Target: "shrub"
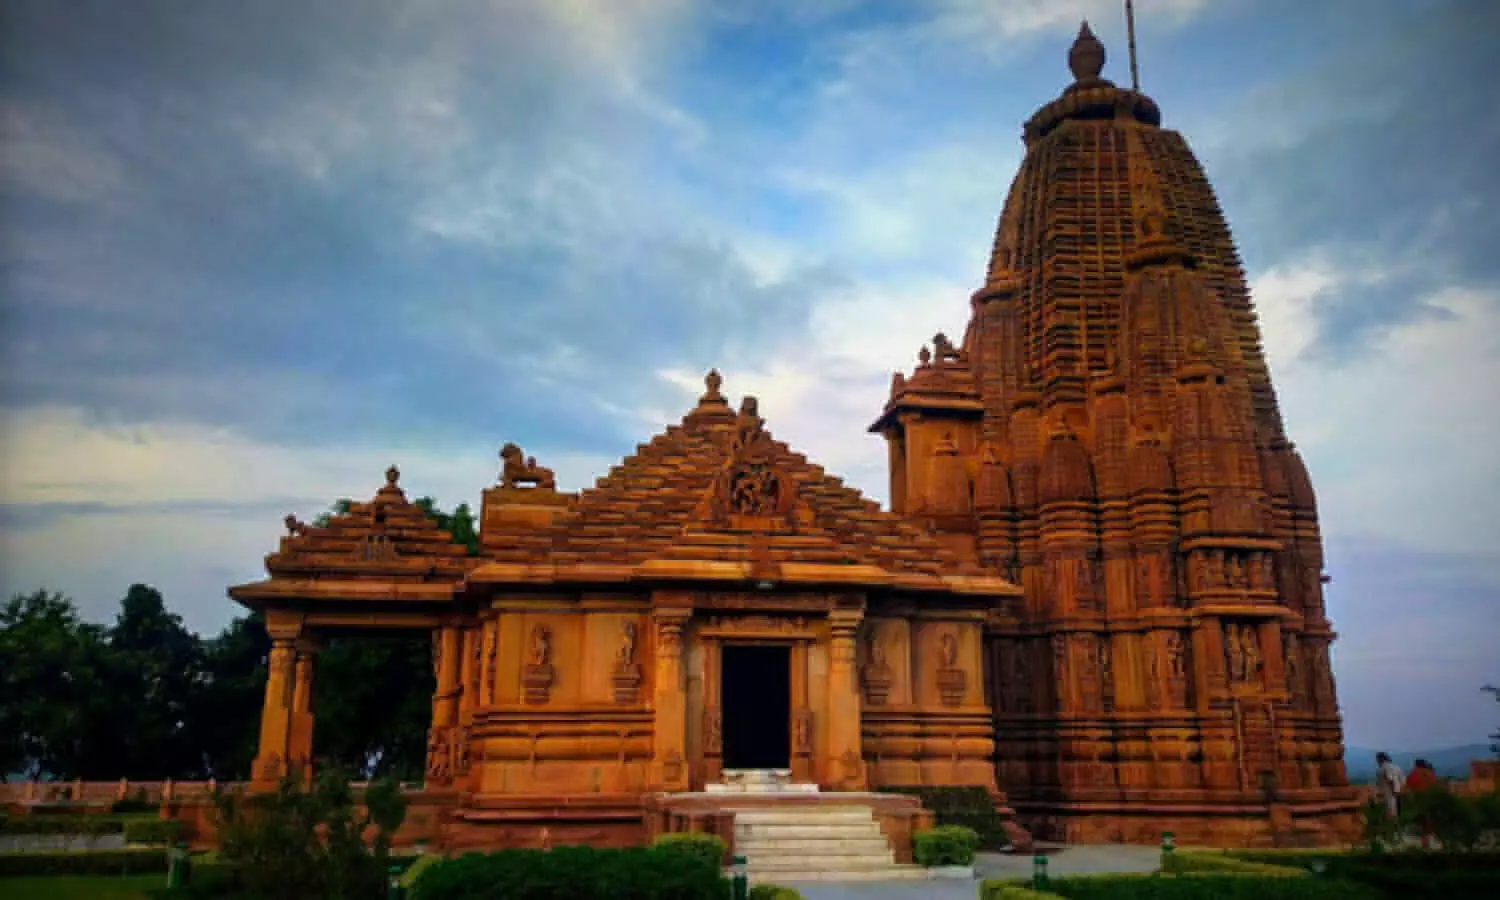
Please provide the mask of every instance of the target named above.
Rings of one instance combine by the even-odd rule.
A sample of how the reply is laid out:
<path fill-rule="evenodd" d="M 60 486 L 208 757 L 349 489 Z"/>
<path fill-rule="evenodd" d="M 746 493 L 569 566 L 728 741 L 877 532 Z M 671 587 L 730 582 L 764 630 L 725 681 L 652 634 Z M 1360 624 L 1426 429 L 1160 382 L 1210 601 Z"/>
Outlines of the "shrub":
<path fill-rule="evenodd" d="M 44 814 L 13 817 L 0 819 L 0 834 L 88 836 L 123 832 L 128 822 L 137 821 L 139 817 L 111 815 L 88 816 L 61 814 Z"/>
<path fill-rule="evenodd" d="M 119 814 L 130 813 L 155 813 L 159 811 L 159 804 L 151 801 L 147 797 L 146 791 L 142 787 L 133 796 L 121 799 L 114 802 L 111 807 L 111 813 Z"/>
<path fill-rule="evenodd" d="M 143 844 L 164 845 L 174 843 L 182 839 L 185 831 L 184 823 L 177 820 L 149 819 L 125 823 L 124 836 L 127 844 Z"/>
<path fill-rule="evenodd" d="M 0 877 L 71 875 L 118 875 L 164 873 L 167 867 L 166 853 L 160 850 L 135 850 L 21 852 L 0 854 Z"/>
<path fill-rule="evenodd" d="M 980 786 L 960 787 L 896 787 L 881 787 L 882 792 L 907 794 L 917 796 L 924 807 L 932 811 L 938 825 L 962 825 L 970 828 L 978 834 L 982 847 L 999 847 L 1010 843 L 1002 827 L 1002 821 L 986 788 Z"/>
<path fill-rule="evenodd" d="M 724 840 L 713 834 L 692 832 L 688 833 L 668 833 L 660 835 L 653 841 L 652 847 L 669 852 L 677 852 L 696 857 L 717 868 L 723 867 L 728 847 Z"/>
<path fill-rule="evenodd" d="M 1192 873 L 1223 873 L 1249 875 L 1258 875 L 1266 877 L 1304 877 L 1308 874 L 1306 868 L 1274 865 L 1263 862 L 1250 861 L 1223 854 L 1178 851 L 1173 853 L 1164 853 L 1162 859 L 1162 871 L 1173 874 Z"/>
<path fill-rule="evenodd" d="M 717 867 L 697 856 L 666 848 L 601 849 L 588 847 L 560 847 L 549 851 L 512 849 L 489 854 L 469 854 L 429 866 L 413 883 L 410 900 L 554 900 L 558 898 L 606 897 L 621 900 L 727 900 L 730 886 Z"/>
<path fill-rule="evenodd" d="M 400 879 L 403 886 L 410 887 L 419 876 L 428 868 L 442 861 L 443 857 L 437 854 L 423 854 L 406 867 Z"/>
<path fill-rule="evenodd" d="M 241 897 L 277 900 L 287 897 L 348 898 L 383 895 L 389 862 L 390 837 L 404 819 L 406 802 L 397 785 L 390 781 L 373 782 L 364 793 L 365 815 L 357 815 L 348 779 L 334 770 L 320 774 L 306 791 L 293 776 L 284 780 L 275 792 L 247 795 L 232 793 L 216 797 L 221 858 L 235 870 Z M 368 846 L 365 842 L 366 833 L 374 838 Z"/>
<path fill-rule="evenodd" d="M 979 844 L 979 837 L 972 828 L 955 825 L 945 825 L 916 833 L 913 837 L 913 857 L 918 864 L 929 867 L 938 866 L 964 866 L 973 864 L 975 851 Z"/>
<path fill-rule="evenodd" d="M 1018 882 L 993 880 L 982 882 L 979 895 L 980 900 L 1060 900 L 1059 895 L 1048 892 L 1039 891 L 1029 888 Z"/>
<path fill-rule="evenodd" d="M 803 900 L 802 895 L 796 889 L 772 884 L 760 884 L 750 888 L 747 900 Z"/>
<path fill-rule="evenodd" d="M 1336 878 L 1284 877 L 1232 874 L 1187 874 L 1183 875 L 1122 875 L 1061 878 L 1052 880 L 1049 891 L 1068 900 L 1383 900 L 1383 895 L 1366 885 Z"/>

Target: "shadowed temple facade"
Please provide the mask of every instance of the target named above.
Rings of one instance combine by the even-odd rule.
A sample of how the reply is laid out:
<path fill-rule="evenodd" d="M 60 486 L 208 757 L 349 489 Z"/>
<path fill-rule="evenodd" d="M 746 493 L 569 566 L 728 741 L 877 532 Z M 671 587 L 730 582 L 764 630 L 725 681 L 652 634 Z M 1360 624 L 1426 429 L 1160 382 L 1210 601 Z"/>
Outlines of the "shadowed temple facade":
<path fill-rule="evenodd" d="M 1068 57 L 1075 81 L 1025 123 L 1026 157 L 1005 201 L 987 274 L 961 340 L 935 335 L 911 374 L 898 374 L 872 427 L 889 448 L 890 510 L 884 510 L 772 437 L 752 397 L 731 405 L 713 371 L 695 408 L 582 492 L 558 491 L 552 473 L 507 444 L 499 484 L 484 491 L 480 554 L 471 556 L 403 495 L 395 468 L 374 498 L 319 528 L 292 520 L 263 581 L 230 589 L 233 599 L 265 613 L 273 642 L 256 777 L 262 784 L 310 763 L 316 650 L 327 636 L 414 628 L 432 632 L 436 678 L 426 791 L 441 810 L 441 839 L 451 847 L 573 841 L 630 842 L 650 832 L 657 812 L 746 788 L 747 772 L 808 794 L 841 793 L 879 807 L 881 787 L 977 786 L 1033 834 L 1061 840 L 1154 842 L 1168 829 L 1185 842 L 1254 846 L 1296 834 L 1308 842 L 1331 842 L 1354 826 L 1356 803 L 1345 778 L 1315 498 L 1305 466 L 1284 431 L 1243 269 L 1204 170 L 1149 97 L 1101 79 L 1105 50 L 1084 26 Z"/>

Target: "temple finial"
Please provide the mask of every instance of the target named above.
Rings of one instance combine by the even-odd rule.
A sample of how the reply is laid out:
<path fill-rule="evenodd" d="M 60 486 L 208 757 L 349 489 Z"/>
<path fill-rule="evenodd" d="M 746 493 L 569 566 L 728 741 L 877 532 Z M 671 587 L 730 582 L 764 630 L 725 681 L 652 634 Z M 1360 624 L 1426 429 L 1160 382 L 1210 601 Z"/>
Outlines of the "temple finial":
<path fill-rule="evenodd" d="M 386 471 L 385 475 L 388 487 L 397 487 L 400 476 L 400 472 L 397 466 L 393 464 Z"/>
<path fill-rule="evenodd" d="M 1084 20 L 1074 43 L 1070 49 L 1068 57 L 1069 67 L 1077 82 L 1081 83 L 1095 81 L 1100 78 L 1106 59 L 1105 48 L 1092 31 L 1087 21 Z"/>
<path fill-rule="evenodd" d="M 721 402 L 723 398 L 720 392 L 723 380 L 721 375 L 716 368 L 711 368 L 705 377 L 704 381 L 706 392 L 700 399 L 701 402 Z"/>

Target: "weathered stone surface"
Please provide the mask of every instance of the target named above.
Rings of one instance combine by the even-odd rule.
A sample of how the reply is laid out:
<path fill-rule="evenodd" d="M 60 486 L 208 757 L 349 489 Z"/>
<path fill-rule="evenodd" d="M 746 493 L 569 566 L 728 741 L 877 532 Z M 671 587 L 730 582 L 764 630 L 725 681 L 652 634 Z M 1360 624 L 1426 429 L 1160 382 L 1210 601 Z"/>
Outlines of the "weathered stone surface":
<path fill-rule="evenodd" d="M 1277 793 L 1300 827 L 1347 830 L 1354 802 L 1340 760 L 1341 724 L 1326 651 L 1333 635 L 1321 601 L 1322 550 L 1313 491 L 1304 465 L 1284 433 L 1242 267 L 1209 182 L 1183 137 L 1162 127 L 1155 102 L 1098 78 L 1099 43 L 1085 31 L 1070 56 L 1077 81 L 1026 124 L 1027 152 L 1001 217 L 986 283 L 976 294 L 963 343 L 935 355 L 923 348 L 915 373 L 894 377 L 891 398 L 874 427 L 890 444 L 893 509 L 946 535 L 945 546 L 1026 588 L 1018 614 L 992 616 L 986 650 L 996 715 L 997 769 L 1018 812 L 1050 836 L 1072 840 L 1150 840 L 1164 828 L 1199 841 L 1241 843 L 1268 839 L 1267 790 Z M 967 495 L 974 508 L 954 508 Z"/>

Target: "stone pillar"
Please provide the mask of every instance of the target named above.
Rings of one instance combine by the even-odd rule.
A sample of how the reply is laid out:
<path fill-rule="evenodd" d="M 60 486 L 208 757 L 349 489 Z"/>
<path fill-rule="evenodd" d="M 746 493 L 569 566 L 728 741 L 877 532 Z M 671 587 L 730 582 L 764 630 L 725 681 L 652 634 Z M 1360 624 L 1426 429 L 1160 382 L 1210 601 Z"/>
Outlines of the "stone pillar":
<path fill-rule="evenodd" d="M 467 725 L 477 700 L 477 686 L 480 631 L 473 626 L 462 629 L 461 636 L 459 675 L 459 691 L 458 715 L 460 725 Z"/>
<path fill-rule="evenodd" d="M 435 636 L 434 645 L 434 665 L 436 688 L 434 699 L 433 724 L 435 728 L 446 728 L 457 724 L 460 689 L 461 651 L 460 630 L 455 626 L 449 625 L 441 628 Z"/>
<path fill-rule="evenodd" d="M 287 755 L 290 767 L 305 781 L 312 777 L 313 741 L 315 714 L 313 698 L 315 662 L 319 646 L 311 637 L 305 635 L 294 643 L 295 658 L 293 695 L 290 736 Z"/>
<path fill-rule="evenodd" d="M 690 608 L 658 609 L 653 614 L 655 636 L 653 783 L 658 791 L 685 791 L 690 784 L 686 748 L 686 686 L 684 680 L 683 652 L 684 648 L 683 630 L 692 613 Z"/>
<path fill-rule="evenodd" d="M 860 695 L 856 670 L 856 634 L 863 616 L 863 609 L 837 609 L 830 613 L 829 622 L 830 628 L 827 747 L 829 788 L 840 790 L 864 790 L 866 781 L 862 753 L 860 710 Z"/>
<path fill-rule="evenodd" d="M 268 660 L 268 672 L 263 705 L 258 752 L 252 767 L 252 782 L 258 786 L 273 786 L 287 771 L 291 733 L 296 657 L 295 640 L 300 628 L 279 628 L 268 624 L 272 643 Z"/>

